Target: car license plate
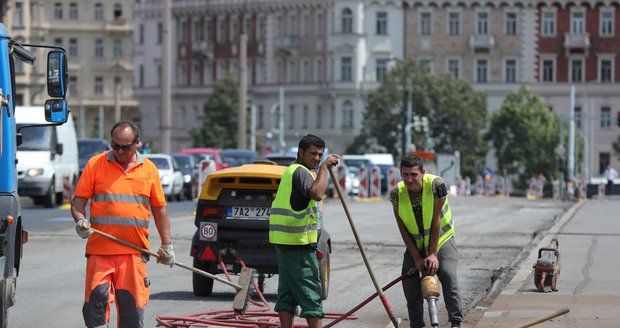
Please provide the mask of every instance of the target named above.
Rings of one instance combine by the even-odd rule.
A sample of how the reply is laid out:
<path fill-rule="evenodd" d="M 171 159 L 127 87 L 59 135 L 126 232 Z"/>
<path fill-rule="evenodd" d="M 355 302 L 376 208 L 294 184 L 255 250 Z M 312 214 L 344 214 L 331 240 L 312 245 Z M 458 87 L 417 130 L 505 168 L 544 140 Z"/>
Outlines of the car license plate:
<path fill-rule="evenodd" d="M 268 220 L 270 212 L 270 208 L 266 207 L 249 207 L 237 206 L 227 207 L 227 212 L 226 219 L 251 219 Z"/>

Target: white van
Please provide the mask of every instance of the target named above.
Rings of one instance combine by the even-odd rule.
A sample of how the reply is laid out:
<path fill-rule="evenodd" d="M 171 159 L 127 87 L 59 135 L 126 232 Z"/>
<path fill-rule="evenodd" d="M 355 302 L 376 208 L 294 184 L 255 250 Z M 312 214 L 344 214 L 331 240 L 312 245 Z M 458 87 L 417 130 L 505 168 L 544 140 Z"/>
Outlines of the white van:
<path fill-rule="evenodd" d="M 16 124 L 21 136 L 21 143 L 17 146 L 18 195 L 23 196 L 28 196 L 33 198 L 35 204 L 41 204 L 49 208 L 59 204 L 62 200 L 63 184 L 70 186 L 72 194 L 79 175 L 79 171 L 77 141 L 73 118 L 70 114 L 66 124 L 54 126 L 27 126 L 31 125 L 49 124 L 45 119 L 44 106 L 17 106 L 15 112 Z"/>

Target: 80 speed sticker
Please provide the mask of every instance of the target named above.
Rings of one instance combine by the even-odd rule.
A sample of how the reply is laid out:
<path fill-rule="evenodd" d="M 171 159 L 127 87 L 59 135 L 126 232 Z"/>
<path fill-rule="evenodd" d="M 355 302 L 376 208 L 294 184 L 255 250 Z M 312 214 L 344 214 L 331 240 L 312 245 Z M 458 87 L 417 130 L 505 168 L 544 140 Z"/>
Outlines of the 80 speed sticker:
<path fill-rule="evenodd" d="M 217 223 L 207 222 L 202 222 L 200 225 L 200 238 L 201 240 L 212 241 L 217 241 Z"/>

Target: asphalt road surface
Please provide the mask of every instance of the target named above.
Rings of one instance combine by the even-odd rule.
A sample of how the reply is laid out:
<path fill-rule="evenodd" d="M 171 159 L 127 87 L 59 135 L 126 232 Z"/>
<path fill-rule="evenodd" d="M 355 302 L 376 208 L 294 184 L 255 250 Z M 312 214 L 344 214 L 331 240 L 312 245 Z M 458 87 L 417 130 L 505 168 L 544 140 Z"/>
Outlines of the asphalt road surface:
<path fill-rule="evenodd" d="M 81 310 L 84 296 L 85 242 L 77 237 L 68 211 L 46 210 L 30 205 L 24 205 L 24 225 L 30 232 L 30 241 L 26 244 L 17 286 L 16 304 L 9 311 L 9 323 L 11 327 L 84 327 Z M 456 222 L 456 239 L 461 257 L 458 271 L 464 309 L 470 310 L 485 296 L 493 281 L 504 273 L 510 273 L 516 259 L 530 248 L 533 239 L 550 227 L 570 204 L 551 201 L 532 201 L 510 198 L 503 199 L 474 197 L 451 198 L 452 212 Z M 324 303 L 325 312 L 346 312 L 374 292 L 374 288 L 363 263 L 340 203 L 336 200 L 326 200 L 325 205 L 325 226 L 333 240 L 333 252 L 331 256 L 331 279 L 329 297 Z M 150 261 L 149 272 L 151 283 L 151 301 L 145 312 L 145 327 L 156 327 L 156 316 L 168 315 L 177 316 L 212 309 L 230 309 L 234 293 L 230 287 L 215 283 L 213 297 L 201 298 L 192 295 L 191 272 L 176 267 L 172 269 Z M 399 276 L 404 248 L 393 217 L 391 206 L 386 200 L 375 202 L 350 202 L 350 209 L 379 284 L 384 285 Z M 191 239 L 195 229 L 193 225 L 193 202 L 180 202 L 170 204 L 173 241 L 178 262 L 192 264 L 189 254 Z M 376 299 L 357 312 L 358 319 L 341 322 L 337 327 L 385 327 L 389 321 L 380 302 Z M 406 305 L 400 283 L 385 292 L 397 316 L 404 319 L 400 327 L 408 327 Z M 266 280 L 265 287 L 267 300 L 272 308 L 276 298 L 277 276 Z M 157 249 L 159 242 L 156 230 L 152 224 L 152 248 Z M 443 325 L 447 325 L 447 316 L 440 300 L 440 319 Z M 112 323 L 116 319 L 113 309 Z"/>

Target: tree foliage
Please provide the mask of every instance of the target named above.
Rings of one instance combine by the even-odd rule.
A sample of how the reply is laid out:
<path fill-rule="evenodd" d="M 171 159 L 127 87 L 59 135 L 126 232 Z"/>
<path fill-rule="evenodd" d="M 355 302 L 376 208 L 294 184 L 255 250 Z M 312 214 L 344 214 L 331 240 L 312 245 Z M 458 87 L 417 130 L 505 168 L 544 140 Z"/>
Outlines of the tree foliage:
<path fill-rule="evenodd" d="M 524 86 L 515 91 L 508 94 L 499 110 L 490 116 L 490 126 L 487 136 L 495 149 L 500 171 L 506 170 L 512 174 L 518 174 L 518 180 L 514 182 L 518 188 L 524 188 L 528 179 L 541 173 L 548 179 L 558 177 L 557 157 L 556 150 L 559 144 L 559 120 L 542 102 L 538 96 L 529 92 Z"/>
<path fill-rule="evenodd" d="M 386 152 L 402 157 L 402 125 L 407 111 L 403 106 L 403 94 L 409 83 L 413 96 L 413 115 L 426 116 L 429 120 L 429 136 L 433 139 L 435 153 L 453 153 L 459 150 L 461 157 L 461 168 L 465 176 L 473 176 L 481 170 L 487 149 L 487 145 L 481 132 L 485 128 L 486 112 L 486 99 L 484 95 L 473 90 L 469 84 L 450 75 L 428 75 L 425 68 L 409 61 L 399 63 L 386 76 L 381 86 L 367 95 L 367 106 L 361 132 L 346 151 L 351 153 Z M 413 143 L 417 149 L 423 149 L 425 144 L 424 132 L 413 132 Z"/>
<path fill-rule="evenodd" d="M 194 147 L 236 148 L 236 143 L 238 115 L 238 87 L 231 74 L 226 74 L 221 80 L 217 81 L 213 84 L 213 90 L 204 106 L 203 111 L 202 126 L 197 129 L 190 129 L 190 134 L 193 140 Z"/>

